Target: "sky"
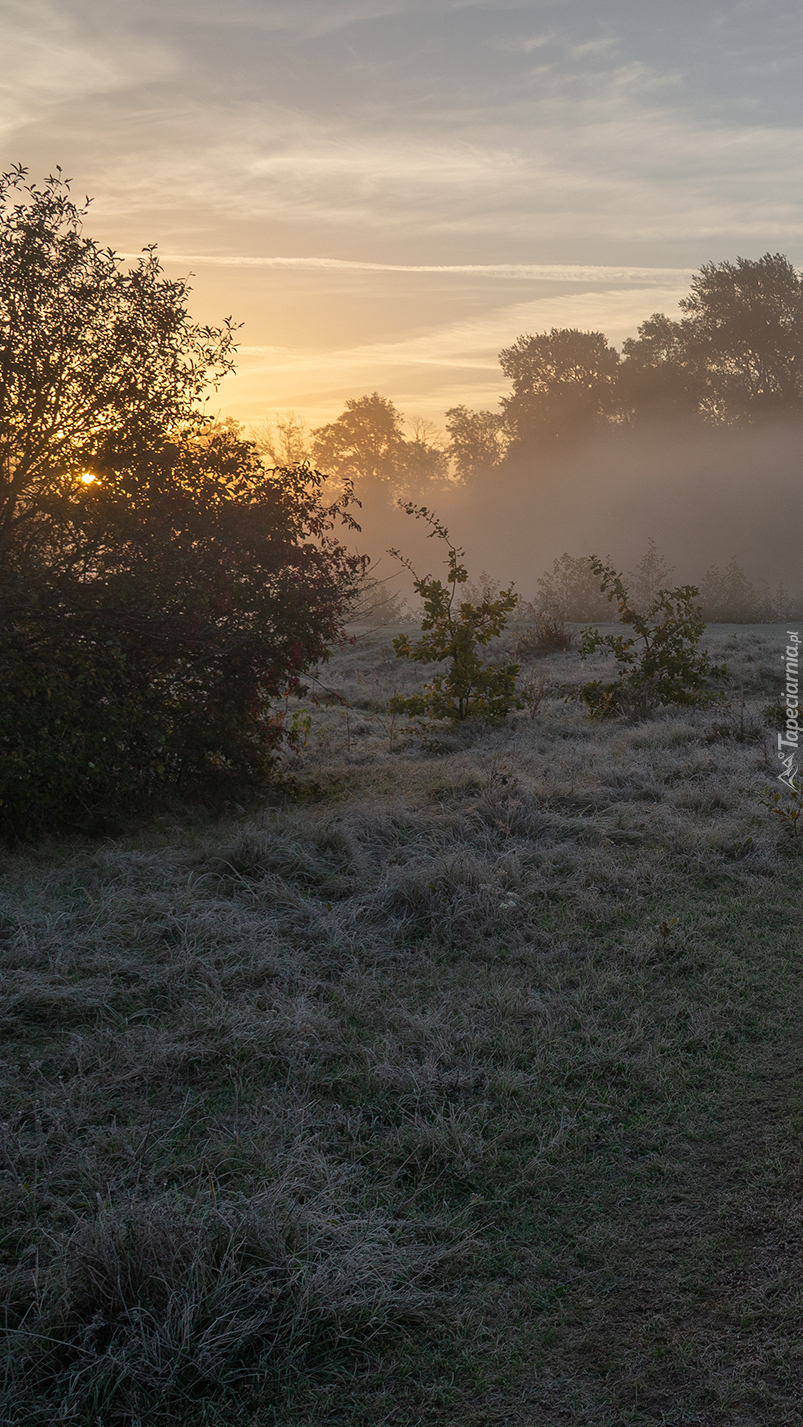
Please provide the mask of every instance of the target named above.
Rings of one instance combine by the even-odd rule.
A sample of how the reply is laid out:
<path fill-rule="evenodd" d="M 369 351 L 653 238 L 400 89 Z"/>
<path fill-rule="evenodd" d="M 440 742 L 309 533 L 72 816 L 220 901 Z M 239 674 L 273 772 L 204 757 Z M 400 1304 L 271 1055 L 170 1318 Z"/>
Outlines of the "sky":
<path fill-rule="evenodd" d="M 497 354 L 521 334 L 563 325 L 604 331 L 617 346 L 654 310 L 674 313 L 695 269 L 707 261 L 781 251 L 803 266 L 803 6 L 794 0 L 521 0 L 0 0 L 0 133 L 4 168 L 20 161 L 39 179 L 60 164 L 77 194 L 93 196 L 86 231 L 127 256 L 154 242 L 170 277 L 191 277 L 193 316 L 212 324 L 231 314 L 241 325 L 238 371 L 211 400 L 215 409 L 249 423 L 295 409 L 313 426 L 337 416 L 347 398 L 378 390 L 405 413 L 442 423 L 449 406 L 494 407 L 507 388 Z"/>

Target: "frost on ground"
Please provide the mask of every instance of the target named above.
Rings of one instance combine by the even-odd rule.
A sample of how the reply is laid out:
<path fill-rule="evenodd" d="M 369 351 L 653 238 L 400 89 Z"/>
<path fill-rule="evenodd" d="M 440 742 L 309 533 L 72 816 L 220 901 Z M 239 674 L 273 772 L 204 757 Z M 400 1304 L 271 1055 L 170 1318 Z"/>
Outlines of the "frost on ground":
<path fill-rule="evenodd" d="M 713 658 L 728 663 L 724 703 L 712 710 L 592 724 L 558 689 L 596 672 L 570 649 L 529 660 L 522 672 L 539 694 L 503 725 L 425 726 L 383 712 L 390 694 L 412 692 L 424 673 L 392 657 L 391 630 L 362 631 L 319 672 L 309 743 L 293 766 L 296 794 L 211 826 L 187 820 L 95 844 L 45 846 L 4 856 L 0 942 L 3 1005 L 2 1291 L 7 1332 L 4 1421 L 34 1423 L 516 1423 L 803 1422 L 794 1320 L 801 1235 L 791 1187 L 801 1172 L 793 1116 L 773 1077 L 795 1046 L 801 942 L 793 915 L 802 866 L 797 841 L 761 801 L 776 772 L 771 704 L 779 700 L 782 629 L 725 627 L 709 632 Z"/>

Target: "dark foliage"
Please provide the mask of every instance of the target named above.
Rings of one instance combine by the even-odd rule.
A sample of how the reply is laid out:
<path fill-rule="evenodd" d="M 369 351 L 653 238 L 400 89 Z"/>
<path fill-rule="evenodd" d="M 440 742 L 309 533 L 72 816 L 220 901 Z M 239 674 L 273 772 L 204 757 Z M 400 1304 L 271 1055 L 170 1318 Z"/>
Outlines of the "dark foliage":
<path fill-rule="evenodd" d="M 520 336 L 514 344 L 500 353 L 500 365 L 513 384 L 512 394 L 501 401 L 510 440 L 510 454 L 514 456 L 549 448 L 564 442 L 588 435 L 601 426 L 617 409 L 616 381 L 619 357 L 602 333 L 553 328 L 549 333 Z"/>
<path fill-rule="evenodd" d="M 514 646 L 515 657 L 523 659 L 544 656 L 555 652 L 572 648 L 574 644 L 574 633 L 563 619 L 530 603 L 525 608 L 525 612 L 533 615 L 532 622 L 518 633 Z"/>
<path fill-rule="evenodd" d="M 784 255 L 767 253 L 759 259 L 704 264 L 692 280 L 690 295 L 679 303 L 684 316 L 679 322 L 656 313 L 639 328 L 639 338 L 626 341 L 620 379 L 623 399 L 636 417 L 697 415 L 712 422 L 752 424 L 766 417 L 799 416 L 803 409 L 803 278 Z"/>
<path fill-rule="evenodd" d="M 81 216 L 60 178 L 36 189 L 18 169 L 1 183 L 5 208 L 0 223 L 0 690 L 0 826 L 7 835 L 23 835 L 56 825 L 91 827 L 118 812 L 148 802 L 158 790 L 212 780 L 254 781 L 267 773 L 282 728 L 270 708 L 271 698 L 292 687 L 337 635 L 359 565 L 329 533 L 349 498 L 325 509 L 319 497 L 321 477 L 306 466 L 267 472 L 235 432 L 203 422 L 197 403 L 206 385 L 230 367 L 231 329 L 196 328 L 187 317 L 185 286 L 164 280 L 152 251 L 130 272 L 81 234 Z"/>
<path fill-rule="evenodd" d="M 461 721 L 470 717 L 503 718 L 520 703 L 515 689 L 519 666 L 484 662 L 479 651 L 501 633 L 519 598 L 511 589 L 501 590 L 495 597 L 490 593 L 476 601 L 458 601 L 458 587 L 468 582 L 468 573 L 462 562 L 464 552 L 453 544 L 448 532 L 431 510 L 406 503 L 406 512 L 429 523 L 431 536 L 443 540 L 448 550 L 448 573 L 446 583 L 430 577 L 418 578 L 407 560 L 392 551 L 413 574 L 415 591 L 423 601 L 424 613 L 421 623 L 421 638 L 413 643 L 405 633 L 392 640 L 396 656 L 424 664 L 448 661 L 446 673 L 436 675 L 420 694 L 405 698 L 397 695 L 389 702 L 390 711 Z"/>
<path fill-rule="evenodd" d="M 434 436 L 434 430 L 427 421 L 412 421 L 413 436 L 405 439 L 403 417 L 392 401 L 375 393 L 346 401 L 345 409 L 335 421 L 312 431 L 312 460 L 336 480 L 352 484 L 363 499 L 380 500 L 402 494 L 408 497 L 446 479 L 449 459 Z"/>
<path fill-rule="evenodd" d="M 610 601 L 616 603 L 620 623 L 631 628 L 634 636 L 604 634 L 593 628 L 584 629 L 580 649 L 582 659 L 600 650 L 613 655 L 618 665 L 618 677 L 611 681 L 592 680 L 577 690 L 593 718 L 619 713 L 644 716 L 656 707 L 669 705 L 705 707 L 719 698 L 709 681 L 725 672 L 723 668 L 712 666 L 708 655 L 698 647 L 706 623 L 696 602 L 700 591 L 694 586 L 658 590 L 648 607 L 641 613 L 634 605 L 620 574 L 593 556 L 590 563 L 600 580 L 600 587 Z"/>
<path fill-rule="evenodd" d="M 446 427 L 449 434 L 449 453 L 453 461 L 456 474 L 462 480 L 468 480 L 488 472 L 499 464 L 504 453 L 505 447 L 503 415 L 489 410 L 473 411 L 463 405 L 446 410 Z"/>
<path fill-rule="evenodd" d="M 632 421 L 687 421 L 698 418 L 705 381 L 701 352 L 693 347 L 688 324 L 657 312 L 640 325 L 637 338 L 627 338 L 623 344 L 623 359 L 619 373 L 619 387 L 622 405 Z"/>

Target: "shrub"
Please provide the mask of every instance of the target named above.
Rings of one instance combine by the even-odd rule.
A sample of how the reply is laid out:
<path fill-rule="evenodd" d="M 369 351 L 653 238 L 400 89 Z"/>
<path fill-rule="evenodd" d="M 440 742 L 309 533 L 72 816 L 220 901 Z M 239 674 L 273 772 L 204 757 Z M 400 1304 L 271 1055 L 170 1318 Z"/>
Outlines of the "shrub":
<path fill-rule="evenodd" d="M 231 369 L 232 327 L 200 328 L 188 318 L 185 284 L 166 280 L 151 249 L 131 270 L 82 234 L 82 216 L 60 176 L 37 188 L 17 168 L 0 179 L 0 832 L 17 837 L 60 825 L 88 828 L 137 804 L 147 806 L 158 790 L 229 780 L 252 784 L 268 772 L 283 725 L 271 713 L 271 700 L 298 687 L 301 673 L 323 657 L 341 629 L 362 563 L 331 536 L 334 521 L 347 516 L 348 494 L 328 508 L 321 499 L 322 477 L 305 464 L 269 472 L 231 422 L 217 427 L 203 417 L 201 401 L 210 384 Z"/>
<path fill-rule="evenodd" d="M 732 559 L 723 572 L 715 565 L 706 571 L 701 586 L 701 600 L 704 617 L 708 623 L 773 623 L 787 618 L 799 605 L 799 600 L 793 600 L 780 584 L 773 595 L 764 581 L 754 586 L 736 560 Z"/>
<path fill-rule="evenodd" d="M 337 508 L 326 510 L 317 498 L 321 477 L 307 468 L 268 473 L 253 458 L 248 445 L 229 436 L 173 447 L 170 466 L 140 463 L 136 499 L 127 499 L 106 476 L 76 512 L 72 538 L 83 541 L 91 521 L 102 514 L 104 543 L 91 568 L 63 573 L 37 562 L 33 600 L 10 611 L 0 636 L 0 829 L 16 838 L 52 825 L 92 829 L 166 791 L 248 791 L 268 777 L 286 727 L 271 705 L 288 692 L 301 692 L 304 669 L 324 658 L 346 615 L 358 561 L 327 534 Z"/>
<path fill-rule="evenodd" d="M 591 680 L 580 687 L 578 696 L 585 702 L 592 717 L 601 717 L 618 712 L 645 715 L 658 705 L 708 706 L 720 696 L 709 685 L 709 678 L 721 675 L 725 669 L 711 665 L 708 655 L 699 649 L 699 641 L 706 625 L 696 601 L 700 592 L 693 585 L 658 591 L 643 614 L 635 609 L 621 575 L 592 556 L 591 564 L 609 601 L 616 601 L 620 623 L 632 627 L 634 637 L 602 633 L 591 626 L 583 631 L 580 649 L 581 658 L 587 658 L 600 648 L 617 659 L 619 677 L 612 681 Z"/>
<path fill-rule="evenodd" d="M 428 508 L 406 503 L 405 511 L 430 525 L 430 536 L 443 540 L 448 550 L 448 582 L 416 575 L 409 562 L 396 551 L 391 551 L 413 574 L 415 592 L 423 599 L 424 613 L 421 625 L 421 638 L 414 642 L 404 633 L 392 640 L 397 657 L 425 664 L 449 660 L 448 672 L 437 675 L 421 694 L 406 698 L 398 696 L 389 702 L 390 711 L 429 716 L 436 719 L 463 720 L 470 717 L 503 718 L 512 708 L 522 706 L 514 688 L 520 666 L 484 663 L 478 650 L 500 635 L 519 598 L 511 589 L 501 590 L 494 597 L 490 592 L 475 602 L 457 602 L 458 587 L 468 582 L 468 573 L 462 562 L 464 552 L 452 544 L 448 531 Z"/>
<path fill-rule="evenodd" d="M 792 778 L 783 793 L 766 787 L 761 802 L 770 812 L 778 818 L 788 834 L 797 840 L 797 844 L 800 845 L 803 826 L 803 788 Z"/>
<path fill-rule="evenodd" d="M 588 557 L 574 557 L 566 552 L 554 560 L 552 569 L 537 580 L 538 595 L 534 604 L 539 613 L 554 620 L 576 622 L 594 619 L 604 619 L 607 614 L 604 599 L 600 592 L 599 582 Z"/>
<path fill-rule="evenodd" d="M 572 648 L 574 644 L 574 633 L 561 618 L 548 612 L 536 610 L 531 604 L 528 608 L 534 612 L 534 621 L 518 632 L 514 646 L 516 656 L 523 659 L 537 657 Z"/>

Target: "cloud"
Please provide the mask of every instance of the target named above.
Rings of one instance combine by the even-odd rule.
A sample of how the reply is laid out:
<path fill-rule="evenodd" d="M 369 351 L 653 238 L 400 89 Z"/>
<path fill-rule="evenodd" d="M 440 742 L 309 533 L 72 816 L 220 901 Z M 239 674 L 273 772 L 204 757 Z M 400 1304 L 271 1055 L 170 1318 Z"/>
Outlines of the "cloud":
<path fill-rule="evenodd" d="M 495 43 L 499 49 L 527 55 L 535 51 L 555 43 L 556 35 L 554 29 L 542 34 L 530 36 L 524 35 L 497 39 Z"/>
<path fill-rule="evenodd" d="M 605 282 L 653 283 L 657 280 L 689 279 L 692 269 L 643 267 L 624 267 L 572 264 L 481 263 L 447 264 L 416 264 L 386 263 L 321 257 L 175 254 L 159 253 L 162 263 L 190 263 L 196 266 L 259 268 L 289 268 L 316 269 L 334 272 L 367 272 L 449 274 L 516 280 L 531 280 L 543 282 L 576 282 L 585 284 L 601 280 Z M 135 254 L 120 254 L 124 258 L 132 258 Z"/>
<path fill-rule="evenodd" d="M 571 53 L 574 59 L 583 59 L 590 55 L 608 54 L 615 49 L 615 42 L 613 36 L 597 39 L 573 46 Z"/>
<path fill-rule="evenodd" d="M 488 9 L 488 0 L 272 0 L 269 5 L 263 0 L 228 0 L 224 11 L 217 0 L 194 0 L 190 3 L 172 0 L 170 12 L 172 20 L 210 28 L 235 27 L 274 32 L 284 31 L 305 39 L 317 39 L 341 30 L 367 23 L 422 13 L 430 17 L 464 9 Z M 151 3 L 148 7 L 154 19 L 164 14 L 162 5 Z"/>
<path fill-rule="evenodd" d="M 7 51 L 23 58 L 6 76 L 9 126 L 38 121 L 37 140 L 48 137 L 47 166 L 58 160 L 94 193 L 111 242 L 111 220 L 161 210 L 154 236 L 193 253 L 192 232 L 232 233 L 238 224 L 263 225 L 262 251 L 292 246 L 307 259 L 323 250 L 333 257 L 420 261 L 631 258 L 646 245 L 658 261 L 706 256 L 709 242 L 732 243 L 736 234 L 762 246 L 803 241 L 801 124 L 718 124 L 676 104 L 677 71 L 618 54 L 588 26 L 583 40 L 578 5 L 543 8 L 557 37 L 552 61 L 535 70 L 524 50 L 541 39 L 535 7 L 445 0 L 233 0 L 223 12 L 209 1 L 137 5 L 12 0 L 6 8 Z M 316 27 L 354 30 L 347 43 L 318 44 Z M 470 9 L 473 25 L 437 29 Z"/>
<path fill-rule="evenodd" d="M 615 340 L 636 330 L 639 323 L 656 310 L 675 306 L 688 289 L 688 275 L 669 286 L 560 294 L 502 306 L 474 318 L 461 320 L 394 341 L 375 341 L 325 353 L 326 368 L 361 366 L 375 367 L 404 364 L 433 366 L 497 368 L 498 351 L 522 333 L 567 326 L 604 331 Z M 269 363 L 290 363 L 299 369 L 319 367 L 322 354 L 281 348 L 244 345 L 241 354 L 265 359 Z"/>
<path fill-rule="evenodd" d="M 499 390 L 496 353 L 522 330 L 553 325 L 595 326 L 616 337 L 687 289 L 689 272 L 703 261 L 781 247 L 803 260 L 803 155 L 800 89 L 786 76 L 787 109 L 772 108 L 802 22 L 792 0 L 718 8 L 716 17 L 687 0 L 678 0 L 682 25 L 655 0 L 553 1 L 521 0 L 227 0 L 6 0 L 0 19 L 0 43 L 12 58 L 0 80 L 6 131 L 24 151 L 10 155 L 46 172 L 58 161 L 96 199 L 91 226 L 99 240 L 126 251 L 156 239 L 167 261 L 199 269 L 194 299 L 226 311 L 241 295 L 254 350 L 244 352 L 242 387 L 253 401 L 273 383 L 320 404 L 371 386 L 370 366 L 432 404 Z M 320 336 L 320 350 L 266 350 L 270 338 L 302 330 Z"/>
<path fill-rule="evenodd" d="M 135 114 L 120 103 L 87 113 L 86 145 L 93 145 L 105 214 L 152 208 L 187 215 L 187 227 L 261 222 L 275 251 L 282 227 L 300 237 L 300 256 L 311 257 L 324 246 L 332 257 L 365 256 L 373 236 L 381 239 L 387 261 L 403 261 L 403 251 L 448 261 L 449 245 L 458 257 L 591 261 L 601 248 L 684 245 L 684 258 L 695 241 L 761 233 L 767 244 L 803 239 L 803 124 L 715 124 L 664 101 L 675 79 L 637 62 L 581 76 L 552 64 L 536 84 L 519 76 L 503 95 L 492 77 L 464 96 L 457 78 L 438 93 L 419 93 L 417 76 L 403 95 L 361 94 L 358 66 L 348 103 L 328 97 L 320 111 L 308 84 L 284 101 L 264 82 L 262 95 L 201 94 L 198 79 L 167 94 L 153 86 Z"/>
<path fill-rule="evenodd" d="M 176 65 L 166 49 L 155 40 L 131 37 L 124 47 L 115 33 L 85 33 L 75 17 L 45 0 L 7 0 L 0 18 L 0 49 L 6 58 L 0 78 L 0 129 L 8 132 L 36 120 L 57 106 L 74 103 L 92 95 L 106 95 L 171 75 Z"/>
<path fill-rule="evenodd" d="M 673 114 L 611 103 L 568 114 L 562 101 L 541 108 L 527 140 L 524 123 L 480 141 L 479 135 L 445 135 L 440 142 L 408 132 L 360 132 L 357 123 L 324 126 L 309 116 L 247 106 L 219 115 L 207 110 L 198 124 L 192 106 L 173 110 L 174 134 L 154 117 L 152 140 L 121 157 L 117 148 L 102 176 L 104 212 L 131 212 L 151 207 L 185 212 L 190 230 L 203 214 L 204 223 L 262 222 L 270 245 L 279 247 L 281 226 L 294 225 L 293 242 L 305 259 L 325 245 L 332 256 L 346 258 L 344 244 L 365 254 L 370 234 L 381 236 L 386 260 L 399 263 L 412 247 L 416 260 L 446 257 L 443 243 L 468 242 L 479 257 L 523 257 L 522 245 L 542 259 L 557 258 L 560 245 L 568 261 L 583 262 L 603 245 L 682 244 L 745 235 L 766 245 L 803 239 L 803 135 L 798 127 L 702 128 Z"/>
<path fill-rule="evenodd" d="M 314 422 L 331 419 L 342 407 L 345 398 L 378 387 L 404 405 L 412 405 L 417 412 L 440 420 L 448 406 L 463 401 L 475 406 L 494 406 L 508 386 L 498 363 L 498 352 L 522 334 L 564 325 L 605 332 L 614 343 L 635 332 L 639 323 L 655 310 L 675 310 L 678 299 L 688 290 L 687 275 L 676 274 L 672 284 L 635 289 L 592 290 L 584 293 L 565 293 L 496 307 L 477 316 L 432 327 L 423 325 L 417 332 L 397 340 L 375 340 L 326 351 L 315 348 L 243 344 L 238 352 L 239 375 L 227 381 L 223 393 L 225 410 L 252 421 L 268 406 L 303 408 Z"/>

